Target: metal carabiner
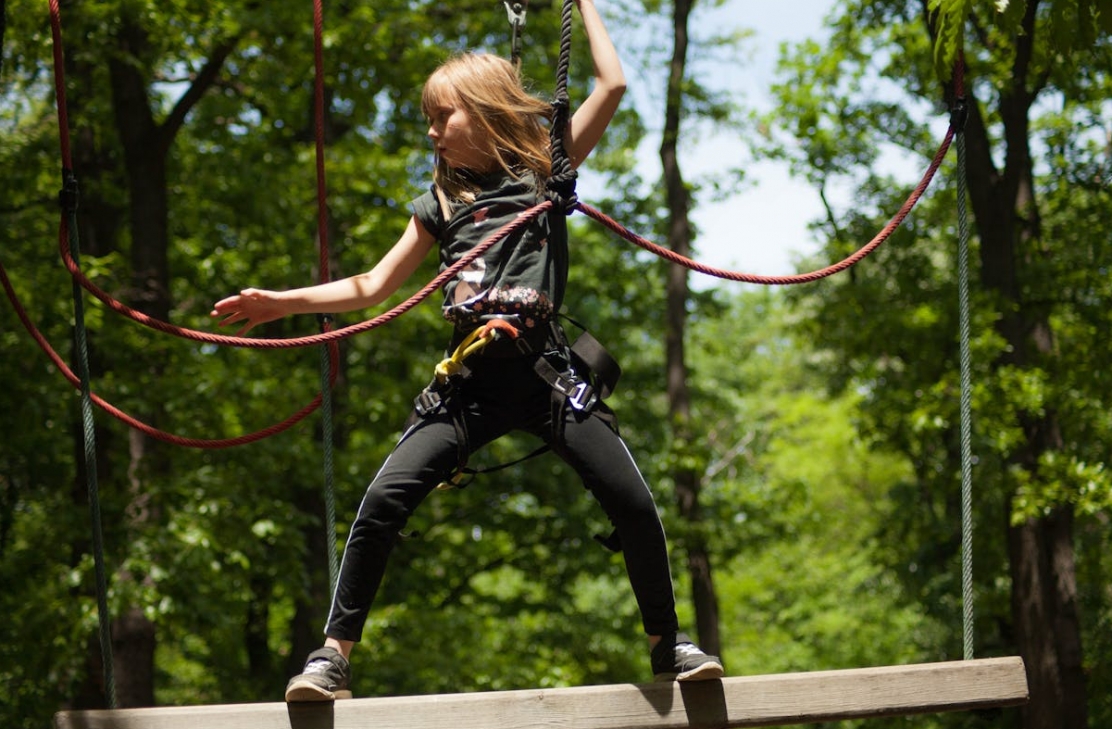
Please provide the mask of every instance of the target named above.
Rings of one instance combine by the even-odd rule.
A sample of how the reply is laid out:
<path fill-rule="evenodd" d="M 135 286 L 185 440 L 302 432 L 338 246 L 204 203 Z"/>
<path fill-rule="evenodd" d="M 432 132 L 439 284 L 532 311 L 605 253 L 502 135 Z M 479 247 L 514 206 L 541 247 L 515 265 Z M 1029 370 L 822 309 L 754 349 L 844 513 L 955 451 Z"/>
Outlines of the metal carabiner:
<path fill-rule="evenodd" d="M 517 2 L 512 2 L 509 0 L 502 0 L 507 12 L 507 16 L 512 29 L 511 50 L 511 60 L 517 65 L 520 61 L 520 52 L 521 30 L 526 25 L 527 5 L 527 1 Z"/>

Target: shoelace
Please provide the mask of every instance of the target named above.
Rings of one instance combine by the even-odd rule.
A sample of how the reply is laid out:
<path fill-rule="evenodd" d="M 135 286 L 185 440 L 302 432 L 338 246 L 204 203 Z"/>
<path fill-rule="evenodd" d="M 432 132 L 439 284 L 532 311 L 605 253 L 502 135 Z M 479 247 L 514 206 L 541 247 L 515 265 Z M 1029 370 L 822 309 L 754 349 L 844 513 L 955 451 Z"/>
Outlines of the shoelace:
<path fill-rule="evenodd" d="M 691 643 L 683 643 L 675 645 L 675 652 L 677 656 L 696 656 L 705 655 L 698 647 Z"/>
<path fill-rule="evenodd" d="M 305 674 L 327 673 L 331 665 L 329 661 L 325 659 L 317 659 L 310 662 L 304 667 L 303 672 Z"/>

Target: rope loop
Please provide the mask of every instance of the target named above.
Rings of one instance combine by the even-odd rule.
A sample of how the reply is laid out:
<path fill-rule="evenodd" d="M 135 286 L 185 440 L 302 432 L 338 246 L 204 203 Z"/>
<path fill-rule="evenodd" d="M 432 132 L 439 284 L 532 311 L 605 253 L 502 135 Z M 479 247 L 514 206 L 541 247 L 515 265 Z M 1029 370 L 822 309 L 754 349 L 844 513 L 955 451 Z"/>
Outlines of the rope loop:
<path fill-rule="evenodd" d="M 519 335 L 518 329 L 509 322 L 503 319 L 491 319 L 483 325 L 475 329 L 466 336 L 457 347 L 452 355 L 439 362 L 434 370 L 437 381 L 441 384 L 446 383 L 450 378 L 462 373 L 464 360 L 501 336 L 507 336 L 511 339 L 517 339 Z"/>

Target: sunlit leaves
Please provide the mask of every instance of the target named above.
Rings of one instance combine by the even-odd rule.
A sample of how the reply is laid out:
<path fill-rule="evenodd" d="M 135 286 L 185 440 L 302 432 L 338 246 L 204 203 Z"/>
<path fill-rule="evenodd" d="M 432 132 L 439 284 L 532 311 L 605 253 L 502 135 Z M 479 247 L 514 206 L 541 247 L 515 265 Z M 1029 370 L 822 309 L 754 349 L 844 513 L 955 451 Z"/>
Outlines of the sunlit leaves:
<path fill-rule="evenodd" d="M 936 68 L 940 78 L 944 81 L 950 80 L 955 63 L 964 49 L 964 26 L 973 5 L 973 0 L 930 0 L 928 7 L 934 21 L 935 33 L 935 41 L 934 56 Z"/>

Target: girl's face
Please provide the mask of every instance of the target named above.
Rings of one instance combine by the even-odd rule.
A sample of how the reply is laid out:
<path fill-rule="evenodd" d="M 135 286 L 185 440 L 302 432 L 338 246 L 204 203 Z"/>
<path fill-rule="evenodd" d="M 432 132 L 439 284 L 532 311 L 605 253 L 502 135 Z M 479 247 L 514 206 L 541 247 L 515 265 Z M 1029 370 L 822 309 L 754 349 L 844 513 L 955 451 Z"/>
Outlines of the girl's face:
<path fill-rule="evenodd" d="M 450 167 L 480 172 L 490 171 L 495 164 L 492 156 L 486 151 L 485 134 L 473 124 L 471 118 L 465 110 L 456 103 L 445 101 L 433 109 L 427 134 L 433 141 L 437 155 Z"/>

